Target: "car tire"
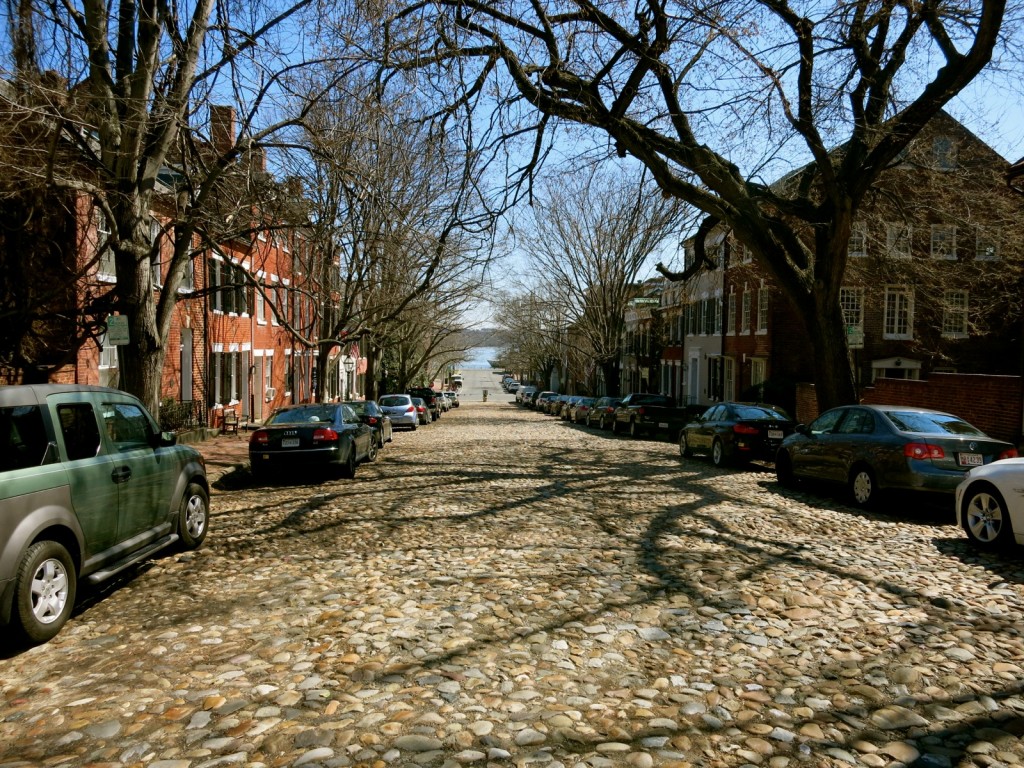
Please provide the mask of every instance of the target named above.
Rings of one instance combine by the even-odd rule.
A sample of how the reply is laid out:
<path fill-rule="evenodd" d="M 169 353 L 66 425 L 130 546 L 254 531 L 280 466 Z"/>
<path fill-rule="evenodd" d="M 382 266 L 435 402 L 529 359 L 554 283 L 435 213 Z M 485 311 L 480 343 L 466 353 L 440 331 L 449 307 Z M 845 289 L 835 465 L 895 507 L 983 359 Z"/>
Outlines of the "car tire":
<path fill-rule="evenodd" d="M 980 482 L 972 485 L 964 499 L 961 513 L 962 525 L 968 537 L 974 544 L 988 548 L 999 548 L 1014 543 L 1015 537 L 1007 506 L 999 491 L 992 485 Z"/>
<path fill-rule="evenodd" d="M 848 489 L 853 502 L 859 507 L 866 508 L 870 507 L 877 501 L 878 495 L 876 476 L 869 466 L 860 463 L 852 468 L 848 481 Z"/>
<path fill-rule="evenodd" d="M 779 451 L 775 459 L 775 469 L 777 482 L 782 486 L 786 488 L 791 488 L 795 487 L 797 480 L 793 470 L 792 461 L 788 453 L 784 451 Z"/>
<path fill-rule="evenodd" d="M 712 445 L 711 452 L 711 460 L 714 466 L 718 467 L 722 467 L 727 463 L 726 461 L 724 445 L 721 439 L 715 438 Z"/>
<path fill-rule="evenodd" d="M 415 423 L 411 425 L 410 431 L 416 431 L 418 427 L 418 425 L 419 424 Z"/>
<path fill-rule="evenodd" d="M 354 441 L 350 441 L 347 459 L 345 463 L 341 465 L 340 470 L 341 476 L 346 479 L 352 479 L 355 477 L 357 465 L 356 456 L 356 450 Z"/>
<path fill-rule="evenodd" d="M 680 456 L 687 459 L 692 457 L 693 452 L 688 443 L 685 431 L 681 431 L 679 439 L 679 448 Z"/>
<path fill-rule="evenodd" d="M 40 541 L 29 547 L 18 566 L 15 578 L 13 615 L 24 637 L 33 643 L 44 643 L 56 636 L 69 619 L 74 606 L 77 586 L 76 570 L 71 557 L 64 545 L 54 541 Z"/>
<path fill-rule="evenodd" d="M 610 427 L 610 431 L 614 434 L 618 434 L 619 431 L 617 418 L 612 418 Z"/>
<path fill-rule="evenodd" d="M 194 550 L 201 546 L 206 537 L 209 524 L 209 496 L 205 489 L 198 483 L 190 482 L 187 487 L 181 503 L 178 522 L 178 535 L 183 549 Z"/>
<path fill-rule="evenodd" d="M 641 431 L 636 421 L 634 420 L 630 420 L 629 425 L 629 435 L 633 438 L 637 438 L 641 437 Z"/>
<path fill-rule="evenodd" d="M 366 461 L 373 462 L 377 460 L 379 448 L 377 438 L 371 434 L 371 439 L 370 439 L 366 456 Z"/>

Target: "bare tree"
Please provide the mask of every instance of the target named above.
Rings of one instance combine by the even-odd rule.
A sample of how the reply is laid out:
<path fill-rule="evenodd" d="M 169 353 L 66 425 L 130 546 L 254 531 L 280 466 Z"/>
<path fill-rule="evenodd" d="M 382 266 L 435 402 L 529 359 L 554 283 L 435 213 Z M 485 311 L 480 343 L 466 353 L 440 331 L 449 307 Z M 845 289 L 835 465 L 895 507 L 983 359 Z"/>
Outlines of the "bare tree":
<path fill-rule="evenodd" d="M 511 136 L 532 128 L 539 149 L 553 126 L 561 122 L 593 127 L 619 156 L 634 156 L 649 170 L 664 193 L 692 205 L 729 229 L 766 267 L 803 320 L 814 352 L 818 400 L 823 408 L 855 399 L 839 296 L 847 264 L 847 247 L 855 215 L 878 177 L 932 117 L 983 70 L 1000 44 L 1006 9 L 1005 0 L 969 0 L 956 6 L 931 2 L 914 5 L 857 0 L 823 5 L 798 5 L 782 0 L 702 4 L 593 4 L 587 0 L 501 4 L 443 0 L 408 2 L 390 22 L 385 65 L 404 70 L 429 71 L 452 93 L 451 104 L 476 100 L 497 106 Z M 542 156 L 538 150 L 523 173 L 531 175 Z M 794 167 L 800 169 L 783 183 L 773 183 Z"/>
<path fill-rule="evenodd" d="M 210 0 L 171 4 L 129 1 L 45 4 L 36 0 L 7 0 L 12 24 L 11 70 L 17 93 L 4 106 L 35 124 L 49 139 L 42 148 L 60 147 L 60 152 L 43 152 L 27 170 L 46 188 L 88 196 L 110 226 L 97 251 L 111 250 L 118 274 L 110 308 L 127 316 L 132 343 L 124 348 L 121 386 L 157 409 L 167 338 L 175 302 L 213 197 L 226 189 L 219 181 L 243 157 L 260 156 L 280 129 L 303 116 L 270 114 L 273 100 L 287 90 L 289 74 L 306 62 L 305 52 L 281 48 L 283 27 L 298 35 L 305 11 L 312 9 L 312 0 L 279 3 L 217 4 Z M 159 247 L 152 235 L 151 213 L 160 195 L 167 195 L 175 247 L 163 290 L 154 291 L 151 265 Z M 238 102 L 241 130 L 222 144 L 206 133 L 209 100 L 214 93 Z M 239 194 L 227 189 L 237 203 Z"/>
<path fill-rule="evenodd" d="M 534 207 L 534 232 L 525 237 L 525 246 L 572 332 L 569 337 L 573 346 L 600 368 L 609 394 L 618 395 L 624 314 L 628 303 L 636 294 L 638 278 L 662 248 L 675 248 L 688 208 L 675 199 L 663 197 L 646 174 L 624 175 L 593 167 L 572 174 L 555 176 L 547 182 Z"/>

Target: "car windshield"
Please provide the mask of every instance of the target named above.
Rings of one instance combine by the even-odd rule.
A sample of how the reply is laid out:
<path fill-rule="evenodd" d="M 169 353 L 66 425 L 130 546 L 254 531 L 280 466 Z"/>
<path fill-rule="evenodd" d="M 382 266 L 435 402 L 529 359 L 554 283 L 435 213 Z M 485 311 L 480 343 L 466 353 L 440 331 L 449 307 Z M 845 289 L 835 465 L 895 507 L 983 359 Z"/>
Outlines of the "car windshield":
<path fill-rule="evenodd" d="M 760 406 L 751 406 L 743 405 L 741 406 L 734 406 L 734 411 L 737 419 L 750 420 L 789 420 L 788 415 L 781 409 L 776 409 Z"/>
<path fill-rule="evenodd" d="M 383 396 L 378 400 L 378 404 L 385 407 L 407 406 L 410 402 L 409 398 L 402 396 Z"/>
<path fill-rule="evenodd" d="M 352 408 L 358 415 L 372 415 L 374 408 L 365 401 L 348 401 L 344 404 Z"/>
<path fill-rule="evenodd" d="M 900 430 L 906 432 L 925 434 L 985 437 L 984 433 L 972 425 L 953 415 L 942 413 L 934 413 L 914 411 L 884 411 L 887 418 Z"/>
<path fill-rule="evenodd" d="M 265 424 L 291 424 L 325 422 L 333 422 L 338 415 L 338 407 L 331 405 L 312 405 L 274 412 Z"/>

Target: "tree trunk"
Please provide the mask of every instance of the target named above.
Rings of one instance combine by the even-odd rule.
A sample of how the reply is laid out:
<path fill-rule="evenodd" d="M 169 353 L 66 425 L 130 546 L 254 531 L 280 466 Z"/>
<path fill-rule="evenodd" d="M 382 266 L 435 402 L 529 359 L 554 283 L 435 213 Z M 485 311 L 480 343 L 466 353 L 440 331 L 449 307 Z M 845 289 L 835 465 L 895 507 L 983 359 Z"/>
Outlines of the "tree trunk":
<path fill-rule="evenodd" d="M 375 347 L 371 343 L 366 343 L 365 347 L 365 351 L 363 355 L 367 362 L 366 367 L 364 390 L 364 398 L 367 400 L 376 400 L 378 397 L 378 390 L 376 378 L 376 366 L 377 356 Z"/>
<path fill-rule="evenodd" d="M 613 360 L 603 361 L 600 366 L 604 379 L 605 387 L 607 396 L 614 397 L 620 396 L 621 392 L 620 371 L 618 361 Z"/>
<path fill-rule="evenodd" d="M 150 250 L 148 226 L 134 209 L 118 219 L 128 218 L 131 223 L 114 252 L 117 275 L 118 309 L 128 318 L 129 332 L 129 343 L 121 347 L 119 364 L 120 388 L 138 397 L 154 416 L 158 416 L 166 348 L 162 340 L 166 334 L 161 334 L 157 326 L 156 307 L 153 298 L 152 274 L 149 258 Z"/>
<path fill-rule="evenodd" d="M 813 296 L 814 309 L 802 313 L 810 344 L 814 363 L 814 379 L 819 413 L 837 406 L 858 402 L 857 386 L 846 340 L 846 329 L 838 300 L 831 300 L 823 293 Z"/>

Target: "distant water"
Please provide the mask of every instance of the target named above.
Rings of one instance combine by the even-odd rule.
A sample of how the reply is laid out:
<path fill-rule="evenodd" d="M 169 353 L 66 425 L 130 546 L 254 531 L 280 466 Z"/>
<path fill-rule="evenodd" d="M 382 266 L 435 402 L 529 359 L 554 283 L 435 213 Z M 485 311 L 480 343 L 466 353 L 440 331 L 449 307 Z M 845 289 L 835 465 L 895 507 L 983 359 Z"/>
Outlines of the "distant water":
<path fill-rule="evenodd" d="M 477 347 L 468 350 L 467 357 L 461 364 L 461 368 L 472 369 L 490 369 L 490 361 L 496 359 L 501 349 L 497 347 Z"/>

